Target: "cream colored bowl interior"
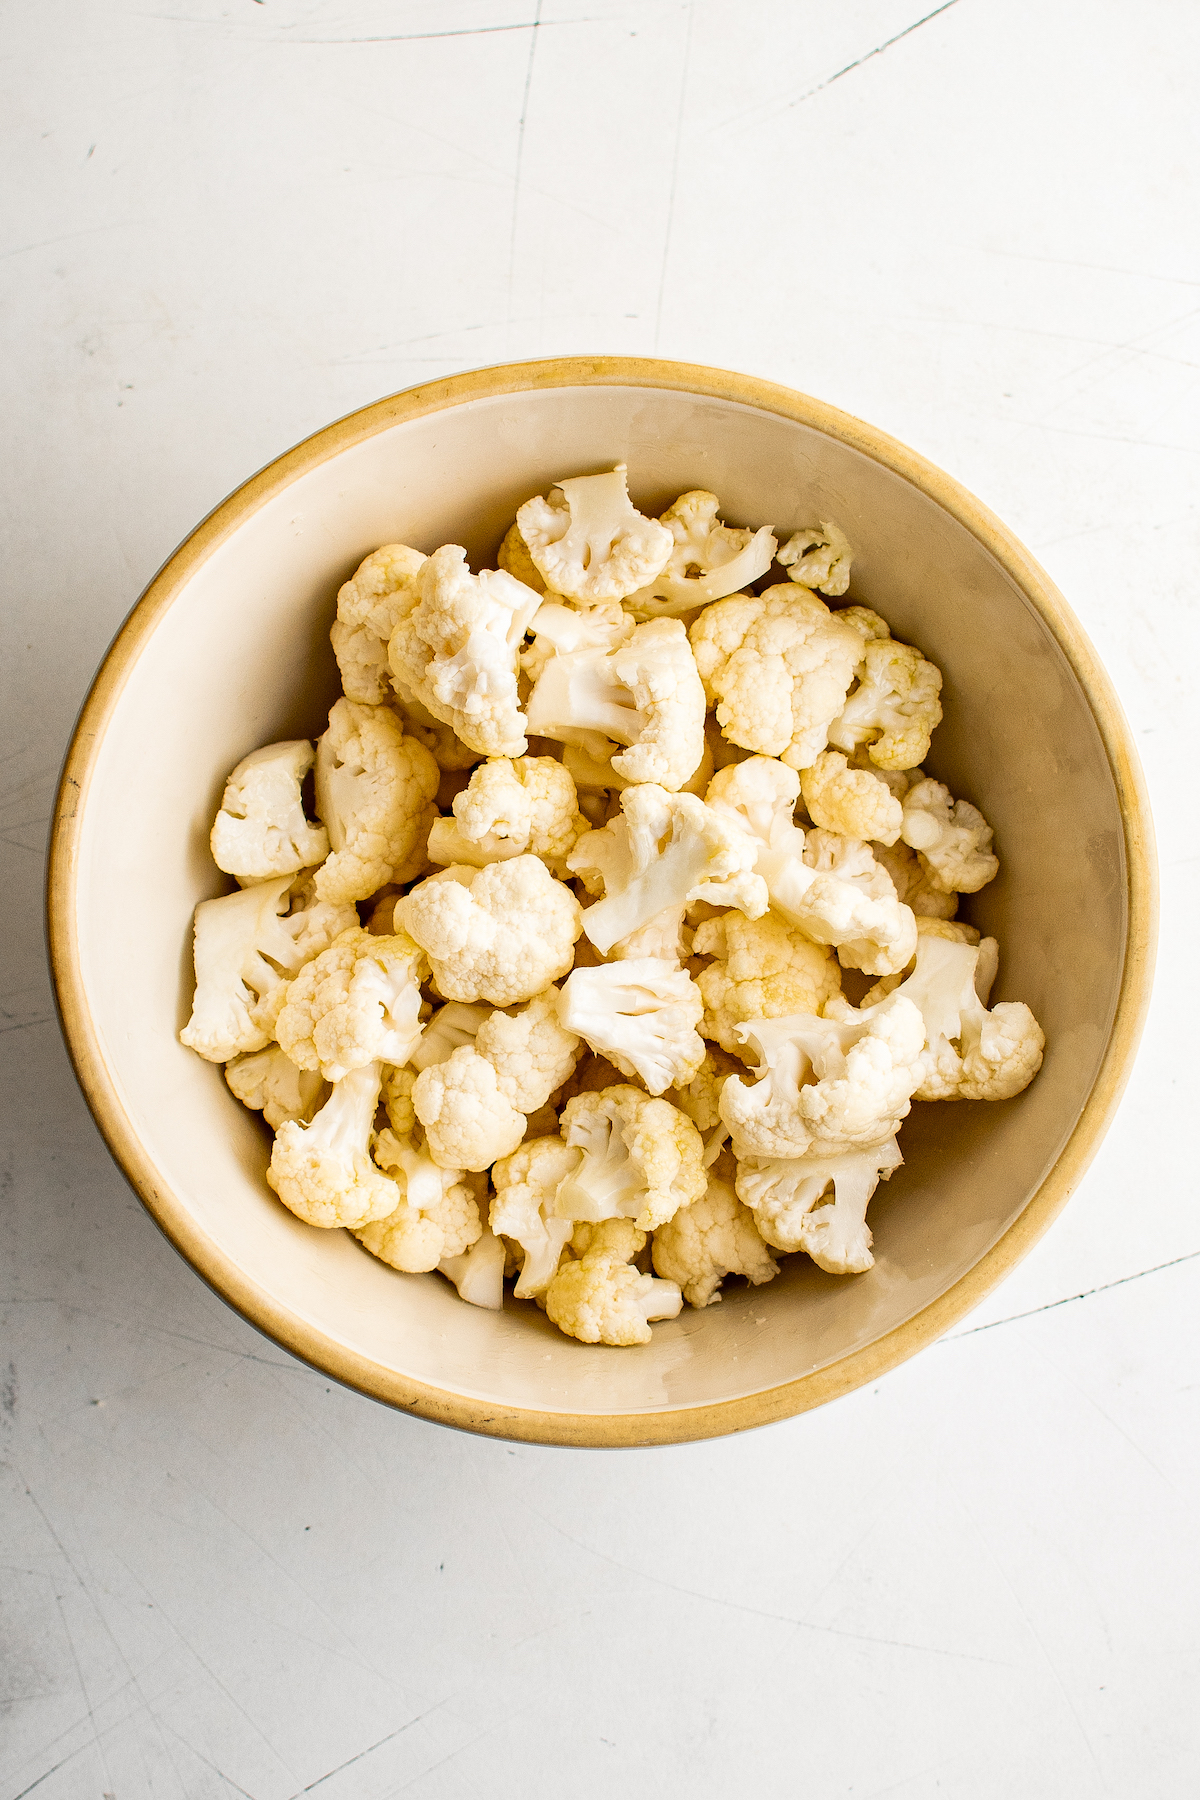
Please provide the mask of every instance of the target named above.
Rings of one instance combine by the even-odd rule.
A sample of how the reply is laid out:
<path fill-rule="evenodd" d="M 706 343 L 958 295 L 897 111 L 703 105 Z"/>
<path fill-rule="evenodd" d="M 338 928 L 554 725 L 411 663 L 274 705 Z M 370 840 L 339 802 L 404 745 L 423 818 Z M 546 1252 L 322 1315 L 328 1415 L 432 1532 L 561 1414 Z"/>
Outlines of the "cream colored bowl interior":
<path fill-rule="evenodd" d="M 103 1072 L 154 1174 L 141 1185 L 171 1199 L 188 1255 L 258 1322 L 324 1366 L 392 1399 L 417 1384 L 434 1392 L 423 1410 L 486 1428 L 587 1440 L 589 1418 L 628 1416 L 631 1437 L 671 1435 L 636 1416 L 711 1408 L 793 1382 L 896 1331 L 971 1270 L 1022 1213 L 1081 1116 L 1106 1048 L 1121 982 L 1128 920 L 1121 808 L 1108 757 L 1084 690 L 1043 619 L 977 537 L 911 482 L 832 435 L 750 405 L 663 388 L 582 385 L 477 398 L 387 427 L 309 469 L 264 503 L 200 563 L 139 648 L 97 747 L 77 829 L 73 915 L 80 979 Z M 963 912 L 1002 943 L 998 997 L 1027 1000 L 1047 1032 L 1045 1068 L 1025 1096 L 1004 1105 L 916 1106 L 901 1136 L 907 1163 L 872 1203 L 877 1266 L 863 1278 L 833 1279 L 799 1256 L 764 1290 L 732 1282 L 722 1304 L 655 1326 L 653 1345 L 628 1352 L 582 1346 L 561 1337 L 530 1304 L 508 1303 L 502 1316 L 466 1307 L 439 1276 L 403 1276 L 371 1258 L 348 1235 L 307 1229 L 264 1186 L 268 1134 L 228 1093 L 222 1075 L 176 1042 L 191 1002 L 190 917 L 197 900 L 225 890 L 206 847 L 226 771 L 258 744 L 321 731 L 337 679 L 326 636 L 339 583 L 381 542 L 463 543 L 474 566 L 489 565 L 517 503 L 562 477 L 625 460 L 635 501 L 650 513 L 688 487 L 714 488 L 729 520 L 791 529 L 819 517 L 839 521 L 856 547 L 852 592 L 943 667 L 945 714 L 928 767 L 984 809 L 995 828 L 1003 874 Z"/>

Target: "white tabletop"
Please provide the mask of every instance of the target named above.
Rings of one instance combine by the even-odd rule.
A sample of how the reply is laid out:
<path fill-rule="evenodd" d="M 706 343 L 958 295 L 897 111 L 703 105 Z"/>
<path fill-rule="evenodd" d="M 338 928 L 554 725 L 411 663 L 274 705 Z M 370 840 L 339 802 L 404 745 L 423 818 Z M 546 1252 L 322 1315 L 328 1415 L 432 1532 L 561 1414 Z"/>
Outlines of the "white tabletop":
<path fill-rule="evenodd" d="M 1199 12 L 1191 2 L 710 0 L 45 0 L 5 11 L 1 268 L 8 328 L 0 416 L 11 451 L 3 567 L 4 1051 L 0 1798 L 431 1800 L 736 1794 L 1021 1800 L 1193 1796 L 1200 1786 L 1197 1541 L 1200 1255 L 1196 1164 L 1196 496 L 1200 351 Z M 70 723 L 107 641 L 146 581 L 195 521 L 260 464 L 339 414 L 416 381 L 491 361 L 600 349 L 712 362 L 789 383 L 869 419 L 943 465 L 996 510 L 1046 564 L 1091 633 L 1128 709 L 1155 800 L 1165 897 L 1157 1000 L 1123 1111 L 1079 1192 L 1036 1251 L 973 1318 L 875 1387 L 758 1434 L 680 1449 L 579 1454 L 471 1439 L 383 1410 L 298 1365 L 226 1310 L 160 1237 L 108 1158 L 67 1067 L 44 970 L 39 905 L 47 810 Z"/>

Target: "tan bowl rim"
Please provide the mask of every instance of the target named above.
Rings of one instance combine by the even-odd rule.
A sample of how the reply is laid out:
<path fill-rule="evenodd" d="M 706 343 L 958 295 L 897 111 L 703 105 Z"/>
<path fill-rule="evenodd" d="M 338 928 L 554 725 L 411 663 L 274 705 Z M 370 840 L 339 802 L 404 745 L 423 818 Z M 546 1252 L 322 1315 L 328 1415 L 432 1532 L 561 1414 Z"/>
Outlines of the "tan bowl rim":
<path fill-rule="evenodd" d="M 1149 1002 L 1157 924 L 1157 879 L 1150 809 L 1138 757 L 1118 698 L 1093 648 L 1061 594 L 1019 541 L 979 500 L 925 458 L 859 419 L 781 385 L 726 370 L 649 358 L 597 356 L 561 358 L 483 368 L 417 386 L 360 409 L 309 437 L 244 483 L 188 536 L 147 587 L 108 649 L 81 711 L 65 760 L 52 821 L 48 856 L 47 929 L 51 969 L 63 1032 L 77 1078 L 106 1144 L 154 1220 L 185 1259 L 240 1316 L 298 1358 L 369 1397 L 435 1422 L 507 1439 L 581 1447 L 635 1447 L 708 1438 L 785 1419 L 876 1379 L 946 1332 L 996 1286 L 1040 1238 L 1076 1188 L 1113 1118 L 1133 1062 Z M 1129 926 L 1120 991 L 1103 1062 L 1078 1122 L 1054 1166 L 1013 1224 L 972 1269 L 911 1319 L 867 1346 L 795 1380 L 739 1398 L 661 1412 L 580 1415 L 492 1405 L 408 1378 L 343 1346 L 262 1293 L 204 1234 L 143 1149 L 109 1074 L 84 990 L 75 920 L 80 820 L 102 740 L 139 652 L 178 593 L 203 562 L 264 504 L 328 458 L 404 421 L 475 400 L 526 391 L 585 386 L 665 388 L 726 400 L 791 419 L 847 444 L 922 490 L 965 527 L 1000 564 L 1049 628 L 1084 691 L 1107 755 L 1122 810 Z"/>

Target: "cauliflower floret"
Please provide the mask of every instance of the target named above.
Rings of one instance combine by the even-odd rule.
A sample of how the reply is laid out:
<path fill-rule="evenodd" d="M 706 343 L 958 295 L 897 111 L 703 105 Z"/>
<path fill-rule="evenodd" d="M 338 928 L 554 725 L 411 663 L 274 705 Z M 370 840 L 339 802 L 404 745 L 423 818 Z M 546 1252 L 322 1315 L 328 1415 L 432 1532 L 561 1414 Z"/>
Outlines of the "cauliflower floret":
<path fill-rule="evenodd" d="M 293 881 L 290 892 L 288 910 L 282 917 L 283 927 L 294 940 L 301 964 L 306 963 L 329 947 L 337 936 L 358 924 L 358 913 L 354 903 L 347 901 L 334 902 L 317 898 L 315 877 L 317 870 L 303 870 Z"/>
<path fill-rule="evenodd" d="M 422 882 L 396 904 L 396 923 L 427 951 L 438 989 L 445 998 L 473 1002 L 482 999 L 502 1007 L 531 999 L 573 967 L 573 947 L 581 931 L 582 910 L 572 891 L 556 880 L 537 856 L 524 855 L 477 870 L 457 865 Z"/>
<path fill-rule="evenodd" d="M 458 1002 L 449 1002 L 437 1009 L 424 1027 L 420 1041 L 408 1060 L 411 1068 L 419 1072 L 448 1060 L 453 1051 L 463 1045 L 473 1048 L 480 1028 L 491 1015 L 492 1008 Z"/>
<path fill-rule="evenodd" d="M 705 1046 L 695 1029 L 703 1013 L 703 999 L 688 973 L 669 961 L 645 956 L 574 971 L 564 984 L 559 1001 L 559 1016 L 565 1028 L 583 1038 L 592 1050 L 605 1054 L 626 1076 L 639 1076 L 652 1096 L 691 1080 L 704 1060 Z"/>
<path fill-rule="evenodd" d="M 419 600 L 393 633 L 389 646 L 389 661 L 397 691 L 405 701 L 409 695 L 455 732 L 463 743 L 490 756 L 515 756 L 526 751 L 525 722 L 518 703 L 517 660 L 523 637 L 540 602 L 538 595 L 502 570 L 470 574 L 463 548 L 446 544 L 426 559 L 416 578 Z"/>
<path fill-rule="evenodd" d="M 805 804 L 815 826 L 851 838 L 893 844 L 900 835 L 903 818 L 902 806 L 885 781 L 869 771 L 850 768 L 845 754 L 825 750 L 802 775 L 801 787 Z"/>
<path fill-rule="evenodd" d="M 546 1316 L 566 1334 L 582 1342 L 624 1346 L 651 1341 L 650 1321 L 679 1316 L 683 1298 L 677 1283 L 637 1272 L 630 1260 L 646 1245 L 643 1231 L 630 1231 L 625 1220 L 612 1219 L 590 1228 L 579 1260 L 565 1260 L 545 1291 Z"/>
<path fill-rule="evenodd" d="M 773 912 L 753 922 L 735 910 L 699 924 L 692 944 L 696 955 L 716 958 L 697 975 L 697 983 L 704 1002 L 703 1035 L 716 1041 L 724 1050 L 745 1057 L 746 1052 L 735 1028 L 749 1020 L 776 1018 L 797 1013 L 820 1014 L 826 1002 L 840 993 L 841 974 L 838 962 L 826 946 L 818 944 Z"/>
<path fill-rule="evenodd" d="M 981 944 L 979 931 L 965 922 L 918 915 L 916 919 L 918 938 L 928 935 L 940 937 L 948 941 L 976 946 Z M 883 977 L 870 988 L 859 1003 L 861 1010 L 865 1010 L 896 990 L 904 979 L 913 973 L 916 962 L 916 950 L 903 971 Z M 992 961 L 993 953 L 998 960 L 998 948 L 994 939 L 988 939 L 986 955 L 991 963 L 991 978 L 996 974 L 996 962 Z M 986 1005 L 987 992 L 983 990 L 977 975 L 977 989 Z"/>
<path fill-rule="evenodd" d="M 769 588 L 762 595 L 740 594 L 708 605 L 691 627 L 690 638 L 700 676 L 724 734 L 740 746 L 781 759 L 796 770 L 810 765 L 826 744 L 829 725 L 840 714 L 862 652 L 862 637 L 808 590 L 784 584 Z"/>
<path fill-rule="evenodd" d="M 896 997 L 908 998 L 918 1009 L 924 1024 L 924 1052 L 920 1060 L 921 1081 L 916 1091 L 918 1099 L 1009 1099 L 1022 1092 L 1042 1066 L 1045 1036 L 1029 1008 L 1023 1003 L 1001 1003 L 988 1012 L 977 988 L 977 972 L 983 949 L 926 934 L 919 941 L 914 973 L 896 990 Z M 988 966 L 984 979 L 989 989 L 993 970 Z"/>
<path fill-rule="evenodd" d="M 210 847 L 216 865 L 245 883 L 256 882 L 323 862 L 330 849 L 326 829 L 310 824 L 304 813 L 300 784 L 314 761 L 313 746 L 306 740 L 293 740 L 260 748 L 239 762 L 227 780 L 221 806 L 210 833 Z"/>
<path fill-rule="evenodd" d="M 877 846 L 874 851 L 875 859 L 889 874 L 899 900 L 910 908 L 916 916 L 953 920 L 958 906 L 958 893 L 948 893 L 935 886 L 931 872 L 908 846 L 901 841 L 891 846 Z"/>
<path fill-rule="evenodd" d="M 915 784 L 903 799 L 902 834 L 905 843 L 918 852 L 919 859 L 934 887 L 954 892 L 975 893 L 993 879 L 999 871 L 999 860 L 991 851 L 993 832 L 981 812 L 966 800 L 953 800 L 947 786 L 929 778 Z"/>
<path fill-rule="evenodd" d="M 622 818 L 581 838 L 567 860 L 568 867 L 583 878 L 586 886 L 603 885 L 605 897 L 583 915 L 583 930 L 601 954 L 667 910 L 699 900 L 738 907 L 754 918 L 766 911 L 767 893 L 763 881 L 752 873 L 757 847 L 740 829 L 690 794 L 672 794 L 653 784 L 627 788 L 621 795 Z"/>
<path fill-rule="evenodd" d="M 690 1082 L 677 1088 L 673 1096 L 674 1102 L 692 1121 L 701 1133 L 711 1132 L 720 1123 L 719 1106 L 720 1094 L 725 1082 L 733 1072 L 742 1070 L 743 1064 L 735 1057 L 722 1050 L 709 1046 L 704 1061 Z"/>
<path fill-rule="evenodd" d="M 517 526 L 532 559 L 548 587 L 556 593 L 589 603 L 620 599 L 646 585 L 664 568 L 675 542 L 669 528 L 638 513 L 628 496 L 625 464 L 618 464 L 611 472 L 559 481 L 546 498 L 534 497 L 517 510 Z"/>
<path fill-rule="evenodd" d="M 415 577 L 425 559 L 422 553 L 402 544 L 386 544 L 367 557 L 337 594 L 337 617 L 329 632 L 347 699 L 376 707 L 389 699 L 391 688 L 388 659 L 388 642 L 400 623 L 414 607 L 418 598 Z"/>
<path fill-rule="evenodd" d="M 684 905 L 665 910 L 627 937 L 619 940 L 610 948 L 609 959 L 616 962 L 652 957 L 679 967 L 691 952 L 691 933 L 685 922 L 687 909 Z"/>
<path fill-rule="evenodd" d="M 435 717 L 393 673 L 392 682 L 396 697 L 392 704 L 406 735 L 414 738 L 433 755 L 443 775 L 458 774 L 471 769 L 480 761 L 482 753 L 463 743 L 451 727 Z M 439 805 L 441 787 L 439 783 Z"/>
<path fill-rule="evenodd" d="M 262 1112 L 267 1123 L 274 1129 L 289 1121 L 310 1122 L 325 1085 L 319 1072 L 300 1070 L 277 1045 L 272 1044 L 263 1050 L 240 1056 L 227 1064 L 225 1070 L 226 1081 L 234 1095 L 249 1109 Z"/>
<path fill-rule="evenodd" d="M 429 835 L 428 855 L 433 863 L 477 866 L 527 853 L 541 857 L 560 878 L 566 874 L 565 858 L 589 824 L 578 808 L 575 785 L 566 768 L 552 757 L 522 757 L 516 760 L 498 759 L 482 763 L 452 803 L 453 819 L 436 818 Z"/>
<path fill-rule="evenodd" d="M 502 1241 L 486 1228 L 479 1238 L 465 1254 L 444 1257 L 437 1269 L 453 1283 L 462 1301 L 496 1311 L 502 1310 L 506 1252 Z"/>
<path fill-rule="evenodd" d="M 489 1061 L 496 1072 L 499 1088 L 515 1108 L 526 1115 L 537 1111 L 565 1084 L 575 1069 L 580 1049 L 579 1036 L 563 1022 L 560 991 L 551 985 L 520 1009 L 509 1011 L 495 1010 L 480 1028 L 475 1041 L 476 1052 Z"/>
<path fill-rule="evenodd" d="M 679 615 L 739 591 L 766 573 L 778 547 L 769 527 L 754 530 L 724 526 L 718 519 L 719 502 L 715 493 L 697 489 L 680 495 L 659 519 L 671 532 L 675 543 L 664 569 L 645 587 L 626 598 L 625 606 L 636 616 L 646 619 Z"/>
<path fill-rule="evenodd" d="M 817 1151 L 793 1160 L 748 1159 L 738 1165 L 737 1194 L 752 1211 L 764 1241 L 785 1252 L 806 1251 L 819 1266 L 830 1274 L 862 1273 L 873 1266 L 872 1235 L 865 1222 L 866 1209 L 881 1177 L 887 1180 L 903 1161 L 894 1133 L 884 1141 L 858 1149 L 832 1154 Z M 834 1190 L 833 1203 L 817 1204 L 831 1184 Z"/>
<path fill-rule="evenodd" d="M 587 648 L 553 656 L 544 664 L 528 703 L 528 730 L 534 735 L 576 744 L 600 760 L 610 757 L 613 771 L 632 782 L 654 782 L 675 792 L 695 773 L 704 755 L 705 694 L 684 626 L 678 620 L 668 619 L 637 626 L 627 641 L 615 649 Z M 612 743 L 628 747 L 613 756 Z"/>
<path fill-rule="evenodd" d="M 341 934 L 328 949 L 304 965 L 290 987 L 277 1021 L 277 1038 L 285 1052 L 300 1068 L 320 1070 L 325 1079 L 338 1083 L 349 1071 L 379 1060 L 398 1067 L 407 1062 L 421 1035 L 419 985 L 424 972 L 424 959 L 418 946 L 403 932 L 385 938 L 357 926 Z"/>
<path fill-rule="evenodd" d="M 876 636 L 862 644 L 862 659 L 858 667 L 858 685 L 828 730 L 828 743 L 849 754 L 865 743 L 871 760 L 883 769 L 909 769 L 921 763 L 928 752 L 931 734 L 941 720 L 941 672 L 912 646 Z"/>
<path fill-rule="evenodd" d="M 556 1215 L 589 1222 L 618 1217 L 633 1218 L 640 1230 L 651 1231 L 704 1192 L 707 1177 L 702 1163 L 703 1143 L 691 1120 L 666 1100 L 651 1097 L 636 1088 L 623 1084 L 597 1092 L 582 1092 L 565 1105 L 560 1126 L 567 1144 L 584 1152 L 580 1164 L 558 1186 Z"/>
<path fill-rule="evenodd" d="M 398 1138 L 410 1139 L 416 1129 L 417 1123 L 412 1101 L 412 1089 L 418 1072 L 411 1064 L 406 1066 L 383 1065 L 380 1100 L 385 1108 L 391 1129 Z"/>
<path fill-rule="evenodd" d="M 267 1181 L 286 1206 L 307 1223 L 325 1229 L 344 1227 L 355 1229 L 395 1212 L 400 1196 L 397 1184 L 374 1167 L 369 1150 L 381 1081 L 381 1065 L 374 1061 L 352 1071 L 334 1084 L 330 1097 L 308 1126 L 293 1121 L 282 1124 L 275 1138 Z"/>
<path fill-rule="evenodd" d="M 792 534 L 778 554 L 778 561 L 787 568 L 790 579 L 809 588 L 817 589 L 832 597 L 838 597 L 848 589 L 853 554 L 850 544 L 838 527 L 830 521 L 822 521 L 819 526 L 801 529 Z"/>
<path fill-rule="evenodd" d="M 757 1020 L 736 1028 L 758 1050 L 760 1079 L 751 1087 L 736 1079 L 726 1082 L 720 1098 L 721 1119 L 730 1128 L 735 1155 L 742 1157 L 791 1158 L 803 1156 L 815 1142 L 822 1150 L 841 1150 L 874 1142 L 896 1130 L 910 1109 L 911 1097 L 920 1080 L 925 1028 L 918 1009 L 898 992 L 866 1013 L 858 1012 L 839 999 L 828 1003 L 824 1020 L 804 1013 L 776 1020 Z"/>
<path fill-rule="evenodd" d="M 548 597 L 539 607 L 528 628 L 534 642 L 520 653 L 520 670 L 532 682 L 536 682 L 550 659 L 586 650 L 609 651 L 628 641 L 636 624 L 617 600 L 605 601 L 589 606 L 578 606 Z"/>
<path fill-rule="evenodd" d="M 708 790 L 708 807 L 740 828 L 755 851 L 755 871 L 766 883 L 772 907 L 792 926 L 819 943 L 836 946 L 842 966 L 861 968 L 872 974 L 888 974 L 902 968 L 915 950 L 916 930 L 912 912 L 897 901 L 889 878 L 862 843 L 817 830 L 805 835 L 791 819 L 799 790 L 799 776 L 780 762 L 762 756 L 719 770 Z"/>
<path fill-rule="evenodd" d="M 482 1172 L 499 1158 L 513 1153 L 525 1135 L 526 1121 L 500 1089 L 494 1067 L 471 1046 L 462 1045 L 444 1062 L 431 1065 L 420 1072 L 412 1090 L 413 1107 L 426 1135 L 430 1155 L 440 1167 Z"/>
<path fill-rule="evenodd" d="M 690 1205 L 679 1209 L 670 1221 L 655 1231 L 653 1242 L 653 1266 L 658 1275 L 678 1283 L 686 1302 L 700 1309 L 721 1300 L 720 1285 L 728 1274 L 742 1275 L 754 1286 L 765 1284 L 779 1274 L 779 1267 L 760 1235 L 753 1215 L 726 1181 L 710 1175 L 706 1193 Z"/>
<path fill-rule="evenodd" d="M 509 574 L 536 593 L 545 594 L 546 584 L 533 561 L 518 525 L 514 520 L 504 537 L 497 553 L 497 567 Z"/>
<path fill-rule="evenodd" d="M 274 994 L 302 961 L 294 939 L 279 916 L 285 909 L 293 878 L 285 875 L 197 905 L 194 924 L 195 993 L 191 1017 L 179 1035 L 181 1042 L 211 1062 L 227 1062 L 240 1053 L 263 1050 L 272 1040 Z"/>
<path fill-rule="evenodd" d="M 555 1197 L 560 1184 L 579 1164 L 583 1154 L 556 1135 L 528 1139 L 514 1153 L 498 1161 L 491 1172 L 495 1193 L 491 1206 L 491 1230 L 516 1241 L 524 1252 L 524 1260 L 514 1292 L 517 1298 L 531 1298 L 544 1291 L 557 1270 L 563 1250 L 572 1235 L 574 1221 L 555 1214 Z"/>
<path fill-rule="evenodd" d="M 391 1214 L 355 1231 L 360 1242 L 374 1255 L 398 1270 L 415 1273 L 433 1270 L 447 1257 L 461 1255 L 481 1238 L 483 1227 L 475 1197 L 461 1179 L 462 1170 L 438 1166 L 427 1153 L 390 1130 L 383 1130 L 375 1143 L 375 1161 L 395 1178 L 400 1202 Z"/>
<path fill-rule="evenodd" d="M 363 900 L 388 883 L 410 881 L 426 864 L 425 845 L 436 811 L 434 800 L 441 774 L 430 752 L 414 739 L 405 736 L 394 713 L 383 707 L 371 707 L 340 699 L 329 713 L 329 728 L 318 742 L 316 761 L 317 810 L 328 829 L 332 853 L 314 876 L 319 899 L 335 903 Z"/>

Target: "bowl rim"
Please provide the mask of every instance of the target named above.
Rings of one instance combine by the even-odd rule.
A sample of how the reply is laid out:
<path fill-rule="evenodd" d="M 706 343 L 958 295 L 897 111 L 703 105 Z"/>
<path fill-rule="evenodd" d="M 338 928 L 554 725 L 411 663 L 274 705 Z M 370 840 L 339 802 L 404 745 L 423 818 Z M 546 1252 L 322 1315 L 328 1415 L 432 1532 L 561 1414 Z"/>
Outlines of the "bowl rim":
<path fill-rule="evenodd" d="M 702 1439 L 775 1422 L 815 1407 L 876 1379 L 939 1337 L 984 1298 L 1037 1242 L 1076 1188 L 1113 1118 L 1128 1079 L 1148 1009 L 1157 929 L 1157 874 L 1151 814 L 1139 759 L 1117 695 L 1092 645 L 1058 589 L 1010 530 L 958 482 L 914 451 L 867 423 L 797 391 L 750 375 L 662 359 L 596 355 L 489 366 L 418 385 L 358 409 L 308 437 L 244 482 L 194 529 L 155 575 L 117 632 L 84 700 L 64 761 L 50 828 L 46 897 L 47 942 L 57 1009 L 73 1069 L 105 1144 L 153 1219 L 190 1266 L 246 1321 L 310 1366 L 373 1399 L 434 1422 L 511 1440 L 578 1447 L 638 1447 Z M 80 824 L 103 737 L 139 653 L 182 588 L 214 551 L 267 502 L 332 456 L 401 423 L 482 398 L 578 386 L 621 386 L 674 390 L 738 403 L 799 422 L 853 448 L 920 489 L 969 531 L 1004 569 L 1057 641 L 1083 691 L 1103 743 L 1120 803 L 1124 837 L 1128 930 L 1119 994 L 1104 1056 L 1081 1115 L 1055 1163 L 1011 1226 L 978 1262 L 932 1303 L 886 1335 L 811 1373 L 742 1397 L 672 1410 L 584 1415 L 497 1405 L 414 1380 L 349 1349 L 271 1299 L 206 1237 L 143 1148 L 108 1072 L 82 979 L 76 919 Z"/>

